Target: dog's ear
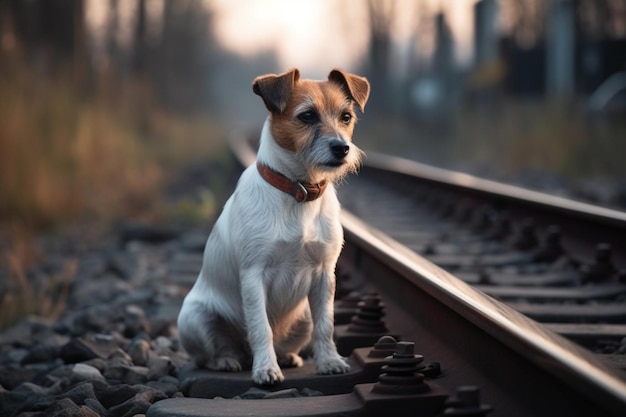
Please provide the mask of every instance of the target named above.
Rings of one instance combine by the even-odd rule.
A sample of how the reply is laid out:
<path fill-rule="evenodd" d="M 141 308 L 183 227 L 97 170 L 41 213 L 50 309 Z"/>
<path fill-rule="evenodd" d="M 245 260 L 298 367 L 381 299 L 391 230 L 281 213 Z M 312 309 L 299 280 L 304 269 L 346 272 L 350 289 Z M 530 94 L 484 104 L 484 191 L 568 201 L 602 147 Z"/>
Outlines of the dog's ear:
<path fill-rule="evenodd" d="M 364 108 L 369 96 L 370 90 L 370 85 L 366 78 L 335 69 L 330 72 L 328 79 L 329 81 L 340 85 L 348 97 L 356 103 L 360 111 L 363 112 Z"/>
<path fill-rule="evenodd" d="M 254 79 L 253 84 L 253 92 L 262 98 L 268 110 L 273 113 L 281 113 L 284 111 L 294 85 L 299 79 L 299 71 L 295 68 L 278 75 L 272 74 L 260 76 Z"/>

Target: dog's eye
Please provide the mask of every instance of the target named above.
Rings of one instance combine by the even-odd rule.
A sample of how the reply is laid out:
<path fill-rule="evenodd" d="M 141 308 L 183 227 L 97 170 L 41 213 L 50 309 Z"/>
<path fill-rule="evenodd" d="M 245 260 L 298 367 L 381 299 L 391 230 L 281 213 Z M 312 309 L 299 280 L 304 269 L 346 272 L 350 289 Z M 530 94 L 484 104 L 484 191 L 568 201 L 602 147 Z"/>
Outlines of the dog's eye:
<path fill-rule="evenodd" d="M 313 111 L 305 111 L 305 112 L 298 114 L 297 117 L 300 121 L 306 124 L 313 124 L 319 121 L 319 117 L 317 113 Z"/>
<path fill-rule="evenodd" d="M 341 115 L 341 120 L 344 124 L 348 124 L 352 119 L 352 115 L 351 114 L 346 112 Z"/>

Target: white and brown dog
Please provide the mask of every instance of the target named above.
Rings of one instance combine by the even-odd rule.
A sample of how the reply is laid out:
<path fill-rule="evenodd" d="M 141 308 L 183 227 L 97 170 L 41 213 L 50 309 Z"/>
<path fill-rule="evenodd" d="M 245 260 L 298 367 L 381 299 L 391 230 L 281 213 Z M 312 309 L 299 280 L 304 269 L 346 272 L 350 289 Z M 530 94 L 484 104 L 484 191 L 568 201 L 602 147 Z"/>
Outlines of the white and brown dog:
<path fill-rule="evenodd" d="M 312 347 L 317 371 L 322 374 L 345 373 L 350 367 L 337 352 L 333 339 L 333 301 L 335 289 L 335 266 L 343 244 L 343 234 L 339 219 L 340 207 L 333 184 L 360 165 L 361 152 L 351 141 L 356 120 L 354 106 L 362 111 L 369 95 L 369 82 L 364 78 L 337 70 L 331 71 L 327 81 L 301 80 L 297 69 L 279 75 L 263 75 L 254 80 L 253 91 L 262 98 L 270 114 L 262 130 L 257 162 L 244 171 L 233 194 L 228 200 L 207 241 L 202 268 L 195 284 L 185 299 L 178 320 L 179 333 L 182 344 L 199 366 L 214 370 L 237 371 L 252 366 L 252 380 L 258 384 L 273 384 L 284 380 L 280 367 L 301 366 L 303 361 L 298 352 L 308 344 Z"/>

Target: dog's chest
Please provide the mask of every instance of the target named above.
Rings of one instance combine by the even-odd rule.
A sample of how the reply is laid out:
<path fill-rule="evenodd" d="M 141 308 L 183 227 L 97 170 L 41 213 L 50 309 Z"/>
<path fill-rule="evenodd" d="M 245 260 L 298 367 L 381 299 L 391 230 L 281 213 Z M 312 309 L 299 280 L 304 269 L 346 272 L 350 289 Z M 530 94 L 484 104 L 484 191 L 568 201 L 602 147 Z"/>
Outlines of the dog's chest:
<path fill-rule="evenodd" d="M 292 225 L 289 230 L 285 230 L 277 240 L 273 252 L 277 261 L 276 265 L 280 264 L 297 265 L 302 267 L 319 265 L 330 257 L 332 257 L 341 241 L 340 230 L 340 226 L 333 223 L 331 219 L 321 217 L 317 217 L 309 221 L 301 221 Z"/>

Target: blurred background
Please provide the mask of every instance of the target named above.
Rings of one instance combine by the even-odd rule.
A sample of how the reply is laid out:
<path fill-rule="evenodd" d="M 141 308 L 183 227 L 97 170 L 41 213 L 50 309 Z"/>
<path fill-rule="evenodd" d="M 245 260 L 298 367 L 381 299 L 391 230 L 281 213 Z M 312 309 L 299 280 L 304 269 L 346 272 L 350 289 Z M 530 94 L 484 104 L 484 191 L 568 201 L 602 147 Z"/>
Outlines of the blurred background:
<path fill-rule="evenodd" d="M 228 164 L 227 139 L 233 131 L 257 133 L 266 114 L 260 99 L 251 93 L 251 81 L 256 75 L 298 67 L 304 77 L 323 79 L 334 66 L 369 77 L 372 87 L 371 98 L 357 128 L 355 140 L 363 149 L 395 154 L 428 163 L 618 207 L 626 206 L 626 0 L 383 0 L 0 0 L 0 229 L 4 235 L 26 235 L 78 220 L 98 231 L 121 219 L 167 223 L 175 219 L 209 217 L 219 210 Z M 163 197 L 174 182 L 196 185 L 194 199 L 167 206 Z"/>

